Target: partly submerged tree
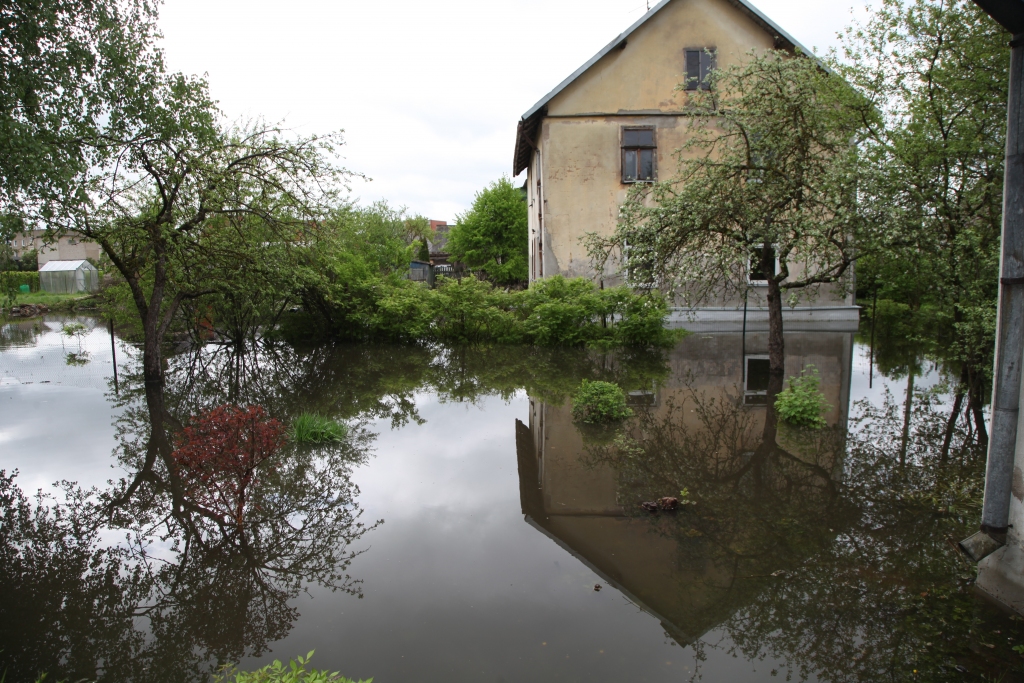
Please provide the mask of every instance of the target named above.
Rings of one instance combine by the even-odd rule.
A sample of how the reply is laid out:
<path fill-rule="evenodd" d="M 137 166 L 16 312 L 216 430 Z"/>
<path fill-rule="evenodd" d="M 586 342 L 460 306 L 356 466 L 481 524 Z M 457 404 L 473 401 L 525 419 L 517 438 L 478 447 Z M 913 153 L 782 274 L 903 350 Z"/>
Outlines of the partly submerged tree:
<path fill-rule="evenodd" d="M 160 52 L 144 33 L 128 48 L 112 56 L 95 88 L 103 113 L 82 133 L 78 149 L 85 161 L 62 180 L 36 193 L 28 189 L 17 192 L 16 205 L 29 223 L 45 226 L 51 238 L 67 233 L 97 242 L 131 293 L 129 297 L 142 328 L 145 387 L 154 430 L 148 455 L 149 466 L 157 456 L 171 458 L 163 423 L 164 362 L 161 345 L 183 302 L 238 286 L 240 281 L 261 287 L 278 261 L 267 256 L 307 239 L 336 200 L 348 174 L 332 162 L 337 136 L 296 136 L 261 122 L 226 128 L 203 80 L 165 71 Z M 181 490 L 174 490 L 177 505 L 181 503 Z"/>
<path fill-rule="evenodd" d="M 472 269 L 482 271 L 487 279 L 499 285 L 511 285 L 525 282 L 528 278 L 528 248 L 527 207 L 524 194 L 506 176 L 477 193 L 472 208 L 457 218 L 457 225 L 453 226 L 449 235 L 448 248 L 453 258 L 464 263 Z"/>
<path fill-rule="evenodd" d="M 953 419 L 960 413 L 965 395 L 981 441 L 985 441 L 984 403 L 988 396 L 993 359 L 1002 202 L 1009 59 L 1005 45 L 1011 36 L 969 0 L 883 0 L 866 24 L 847 29 L 839 72 L 883 114 L 871 128 L 865 150 L 877 171 L 873 202 L 890 206 L 889 221 L 901 239 L 866 261 L 863 272 L 880 298 L 909 308 L 909 319 L 925 306 L 935 311 L 922 335 L 942 337 L 943 355 L 959 368 Z"/>
<path fill-rule="evenodd" d="M 848 85 L 812 60 L 779 51 L 751 56 L 745 63 L 713 72 L 710 89 L 694 93 L 690 139 L 678 153 L 679 172 L 664 182 L 636 185 L 620 211 L 619 225 L 611 236 L 588 235 L 588 249 L 602 270 L 612 256 L 619 253 L 630 285 L 673 291 L 686 305 L 695 306 L 730 295 L 745 295 L 749 278 L 767 281 L 770 370 L 780 383 L 784 371 L 783 314 L 784 298 L 793 306 L 800 291 L 812 297 L 823 284 L 842 291 L 870 223 L 856 201 L 862 168 L 857 146 L 872 110 Z"/>

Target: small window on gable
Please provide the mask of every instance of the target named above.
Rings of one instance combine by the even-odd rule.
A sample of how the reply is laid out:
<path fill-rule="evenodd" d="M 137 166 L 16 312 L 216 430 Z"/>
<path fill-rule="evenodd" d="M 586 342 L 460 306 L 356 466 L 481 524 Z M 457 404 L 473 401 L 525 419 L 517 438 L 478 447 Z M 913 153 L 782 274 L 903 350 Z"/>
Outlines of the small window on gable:
<path fill-rule="evenodd" d="M 685 60 L 685 76 L 684 89 L 689 91 L 698 90 L 708 90 L 710 86 L 708 76 L 715 66 L 715 49 L 710 47 L 684 50 Z"/>
<path fill-rule="evenodd" d="M 622 164 L 622 183 L 654 182 L 656 169 L 656 150 L 655 129 L 651 127 L 624 127 L 621 132 Z"/>

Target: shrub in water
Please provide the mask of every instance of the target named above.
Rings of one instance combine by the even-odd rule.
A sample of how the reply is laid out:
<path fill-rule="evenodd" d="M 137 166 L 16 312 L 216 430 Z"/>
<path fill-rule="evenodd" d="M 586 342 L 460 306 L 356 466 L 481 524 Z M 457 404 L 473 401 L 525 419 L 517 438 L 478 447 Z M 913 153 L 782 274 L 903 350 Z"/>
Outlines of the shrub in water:
<path fill-rule="evenodd" d="M 626 396 L 620 387 L 612 383 L 601 381 L 592 381 L 584 380 L 572 400 L 572 413 L 574 420 L 593 424 L 623 419 L 632 416 L 633 412 L 626 404 Z"/>
<path fill-rule="evenodd" d="M 775 403 L 775 409 L 780 419 L 789 424 L 817 429 L 827 425 L 822 414 L 831 409 L 819 387 L 820 382 L 817 369 L 812 365 L 804 369 L 798 377 L 790 377 L 788 388 L 779 394 Z"/>
<path fill-rule="evenodd" d="M 300 656 L 285 665 L 279 660 L 275 660 L 273 663 L 255 671 L 243 672 L 234 667 L 226 667 L 213 677 L 214 683 L 357 683 L 351 679 L 342 676 L 337 672 L 330 672 L 323 670 L 306 669 L 313 652 L 311 652 L 304 658 Z M 358 683 L 372 683 L 372 678 Z"/>
<path fill-rule="evenodd" d="M 325 417 L 310 413 L 302 413 L 293 422 L 289 434 L 292 441 L 301 444 L 320 444 L 338 442 L 345 438 L 348 429 L 345 425 Z"/>
<path fill-rule="evenodd" d="M 284 426 L 258 406 L 242 407 L 226 404 L 195 416 L 179 436 L 172 457 L 178 468 L 188 497 L 227 520 L 232 520 L 240 529 L 243 525 L 252 502 L 248 492 L 257 487 L 261 473 L 282 447 Z"/>

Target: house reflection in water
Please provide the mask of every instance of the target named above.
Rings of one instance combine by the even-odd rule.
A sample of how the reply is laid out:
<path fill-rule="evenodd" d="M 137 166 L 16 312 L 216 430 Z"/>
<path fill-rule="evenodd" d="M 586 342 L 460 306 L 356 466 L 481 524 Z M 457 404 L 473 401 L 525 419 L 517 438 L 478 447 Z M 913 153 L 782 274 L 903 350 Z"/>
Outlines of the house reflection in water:
<path fill-rule="evenodd" d="M 626 455 L 610 436 L 589 437 L 572 422 L 569 404 L 553 405 L 531 400 L 530 425 L 516 423 L 522 510 L 526 521 L 582 561 L 639 607 L 659 619 L 668 635 L 686 646 L 742 609 L 762 590 L 770 590 L 773 578 L 834 539 L 834 483 L 840 472 L 841 435 L 848 419 L 853 333 L 805 332 L 786 335 L 786 373 L 792 376 L 811 364 L 820 372 L 822 390 L 831 408 L 825 417 L 831 428 L 803 443 L 786 430 L 765 429 L 767 413 L 761 364 L 766 357 L 767 334 L 747 334 L 691 334 L 670 353 L 671 375 L 664 386 L 630 393 L 638 416 L 626 426 L 634 446 Z M 698 502 L 675 513 L 647 514 L 638 503 L 662 496 L 678 496 L 685 486 Z"/>

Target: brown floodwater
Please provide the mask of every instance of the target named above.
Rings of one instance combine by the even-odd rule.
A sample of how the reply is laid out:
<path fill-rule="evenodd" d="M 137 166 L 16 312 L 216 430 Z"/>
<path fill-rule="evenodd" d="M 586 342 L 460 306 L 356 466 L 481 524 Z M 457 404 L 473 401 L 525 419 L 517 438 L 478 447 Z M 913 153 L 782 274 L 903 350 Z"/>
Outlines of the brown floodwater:
<path fill-rule="evenodd" d="M 169 349 L 165 398 L 169 448 L 211 439 L 186 433 L 219 406 L 261 407 L 260 428 L 285 429 L 302 412 L 330 417 L 349 428 L 343 442 L 317 446 L 277 443 L 253 469 L 241 497 L 235 470 L 169 470 L 174 454 L 158 450 L 133 345 L 116 340 L 117 388 L 109 335 L 101 320 L 52 317 L 0 327 L 0 659 L 5 683 L 32 681 L 43 671 L 53 680 L 200 681 L 225 662 L 247 669 L 314 651 L 314 666 L 373 681 L 734 681 L 1023 680 L 1024 627 L 972 593 L 973 568 L 954 547 L 976 527 L 984 455 L 967 420 L 958 421 L 943 452 L 950 406 L 942 365 L 877 349 L 874 354 L 851 333 L 798 332 L 786 335 L 787 375 L 817 371 L 826 407 L 824 429 L 799 429 L 778 421 L 765 394 L 765 333 L 694 333 L 666 352 L 384 346 L 375 344 L 294 348 L 281 344 Z M 598 428 L 573 422 L 569 397 L 584 379 L 613 381 L 626 390 L 634 416 L 616 425 Z M 680 501 L 675 510 L 642 508 L 666 496 Z M 915 393 L 906 401 L 910 369 Z"/>

